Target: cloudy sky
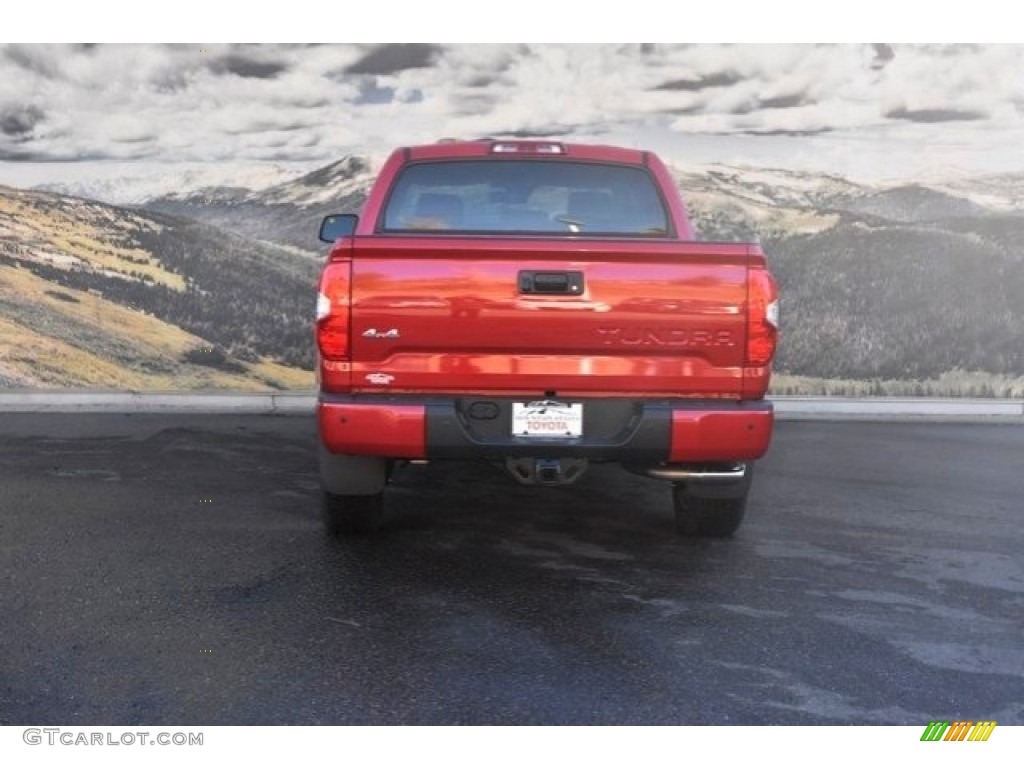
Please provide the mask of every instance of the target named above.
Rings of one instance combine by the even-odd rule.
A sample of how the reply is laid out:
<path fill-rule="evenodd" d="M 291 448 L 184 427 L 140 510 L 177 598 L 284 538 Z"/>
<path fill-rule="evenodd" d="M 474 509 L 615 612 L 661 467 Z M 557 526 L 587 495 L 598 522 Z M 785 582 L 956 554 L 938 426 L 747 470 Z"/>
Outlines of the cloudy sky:
<path fill-rule="evenodd" d="M 395 146 L 453 137 L 512 135 L 567 137 L 653 148 L 677 164 L 717 162 L 828 171 L 868 180 L 949 173 L 1024 171 L 1024 46 L 782 45 L 479 45 L 387 44 L 365 45 L 11 45 L 0 47 L 0 183 L 24 185 L 165 163 L 323 165 L 349 153 L 381 154 Z"/>

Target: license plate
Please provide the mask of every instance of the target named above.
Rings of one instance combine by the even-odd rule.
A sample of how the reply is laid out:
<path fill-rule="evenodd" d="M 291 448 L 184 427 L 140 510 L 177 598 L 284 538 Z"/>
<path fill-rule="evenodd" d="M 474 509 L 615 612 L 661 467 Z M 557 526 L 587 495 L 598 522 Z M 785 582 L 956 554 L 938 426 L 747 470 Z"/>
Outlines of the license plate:
<path fill-rule="evenodd" d="M 512 432 L 514 436 L 527 437 L 581 437 L 583 424 L 583 403 L 569 404 L 550 401 L 535 401 L 526 403 L 513 403 L 513 417 Z"/>

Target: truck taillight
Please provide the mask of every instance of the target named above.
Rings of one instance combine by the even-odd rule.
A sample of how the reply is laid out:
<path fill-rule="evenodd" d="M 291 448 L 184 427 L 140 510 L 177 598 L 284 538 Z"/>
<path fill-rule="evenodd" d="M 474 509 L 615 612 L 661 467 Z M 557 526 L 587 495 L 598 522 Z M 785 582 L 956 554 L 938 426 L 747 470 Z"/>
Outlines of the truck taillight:
<path fill-rule="evenodd" d="M 774 280 L 766 270 L 758 268 L 750 271 L 749 287 L 747 340 L 745 366 L 750 367 L 763 367 L 769 365 L 775 353 L 778 338 L 779 318 L 779 309 L 777 288 Z"/>
<path fill-rule="evenodd" d="M 325 268 L 321 278 L 316 310 L 316 339 L 321 356 L 326 360 L 337 361 L 348 359 L 350 350 L 350 262 L 330 262 Z"/>
<path fill-rule="evenodd" d="M 317 296 L 316 313 L 316 319 L 318 322 L 328 317 L 330 313 L 331 303 L 330 299 L 325 293 L 318 292 Z"/>

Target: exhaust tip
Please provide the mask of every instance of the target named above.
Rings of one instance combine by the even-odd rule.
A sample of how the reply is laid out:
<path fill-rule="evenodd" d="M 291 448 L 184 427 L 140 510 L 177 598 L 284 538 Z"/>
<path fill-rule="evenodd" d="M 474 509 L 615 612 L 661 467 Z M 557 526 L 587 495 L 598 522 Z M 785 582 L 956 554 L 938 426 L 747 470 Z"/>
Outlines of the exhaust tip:
<path fill-rule="evenodd" d="M 665 464 L 653 467 L 635 468 L 630 467 L 631 471 L 637 472 L 657 479 L 668 480 L 675 482 L 696 482 L 725 485 L 744 482 L 748 473 L 748 466 L 745 462 L 731 464 L 703 465 Z"/>

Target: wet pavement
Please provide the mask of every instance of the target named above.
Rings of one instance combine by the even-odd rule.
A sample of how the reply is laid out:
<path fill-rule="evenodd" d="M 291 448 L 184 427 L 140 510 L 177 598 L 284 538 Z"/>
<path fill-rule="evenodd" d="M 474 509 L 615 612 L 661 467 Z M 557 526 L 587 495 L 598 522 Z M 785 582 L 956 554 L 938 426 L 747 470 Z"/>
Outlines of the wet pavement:
<path fill-rule="evenodd" d="M 668 486 L 610 467 L 596 467 L 574 488 L 525 488 L 489 465 L 441 464 L 403 469 L 388 492 L 386 526 L 374 538 L 335 541 L 321 534 L 312 417 L 0 414 L 0 724 L 844 724 L 922 725 L 933 719 L 1024 721 L 1024 431 L 1013 425 L 781 423 L 769 457 L 759 464 L 746 524 L 732 541 L 687 541 L 673 536 Z"/>

